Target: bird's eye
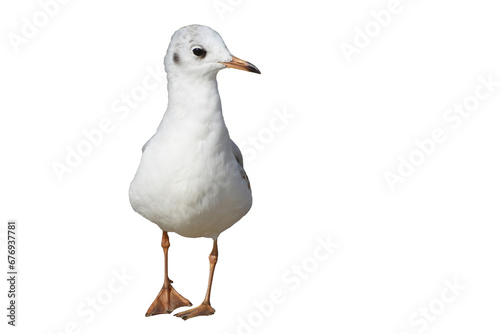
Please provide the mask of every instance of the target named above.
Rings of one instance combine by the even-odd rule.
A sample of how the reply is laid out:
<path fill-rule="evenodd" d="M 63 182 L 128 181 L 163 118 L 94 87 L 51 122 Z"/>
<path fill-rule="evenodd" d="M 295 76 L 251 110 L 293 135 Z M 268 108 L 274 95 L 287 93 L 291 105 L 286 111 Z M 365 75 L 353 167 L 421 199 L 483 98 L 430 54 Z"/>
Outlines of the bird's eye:
<path fill-rule="evenodd" d="M 199 57 L 204 58 L 207 52 L 203 49 L 199 47 L 196 47 L 192 49 L 193 54 Z"/>

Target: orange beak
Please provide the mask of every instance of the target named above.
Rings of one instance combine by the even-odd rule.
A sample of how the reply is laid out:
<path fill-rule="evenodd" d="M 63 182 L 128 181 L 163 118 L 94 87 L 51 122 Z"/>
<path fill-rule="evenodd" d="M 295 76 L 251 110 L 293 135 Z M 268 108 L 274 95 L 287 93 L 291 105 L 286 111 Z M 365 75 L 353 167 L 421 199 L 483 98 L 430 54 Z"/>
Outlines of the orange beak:
<path fill-rule="evenodd" d="M 229 62 L 219 62 L 227 67 L 228 67 L 242 70 L 259 74 L 261 74 L 260 70 L 254 65 L 251 63 L 241 59 L 234 56 L 232 56 L 232 60 Z"/>

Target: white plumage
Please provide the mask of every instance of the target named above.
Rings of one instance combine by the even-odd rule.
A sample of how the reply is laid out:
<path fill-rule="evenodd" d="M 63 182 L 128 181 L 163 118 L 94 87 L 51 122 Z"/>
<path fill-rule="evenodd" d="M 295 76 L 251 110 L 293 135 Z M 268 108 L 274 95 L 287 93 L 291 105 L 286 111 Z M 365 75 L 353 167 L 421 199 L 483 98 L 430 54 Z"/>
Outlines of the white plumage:
<path fill-rule="evenodd" d="M 167 110 L 154 136 L 146 143 L 138 170 L 130 186 L 129 194 L 130 202 L 134 210 L 149 220 L 157 224 L 163 231 L 174 232 L 186 237 L 208 237 L 216 239 L 220 233 L 241 219 L 250 209 L 252 202 L 251 190 L 243 168 L 241 154 L 230 138 L 223 118 L 216 78 L 217 71 L 226 67 L 223 62 L 231 62 L 233 58 L 218 33 L 205 26 L 194 25 L 182 28 L 173 35 L 165 59 L 165 65 L 167 73 L 169 98 Z M 192 52 L 196 47 L 206 52 L 202 58 Z"/>

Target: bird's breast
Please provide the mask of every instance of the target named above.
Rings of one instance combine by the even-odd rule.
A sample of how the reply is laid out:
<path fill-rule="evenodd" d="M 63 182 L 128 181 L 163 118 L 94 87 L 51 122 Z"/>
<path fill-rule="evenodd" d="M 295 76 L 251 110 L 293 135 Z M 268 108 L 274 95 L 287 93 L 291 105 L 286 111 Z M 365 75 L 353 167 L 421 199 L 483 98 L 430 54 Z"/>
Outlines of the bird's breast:
<path fill-rule="evenodd" d="M 225 125 L 222 129 L 216 124 L 200 127 L 195 124 L 186 124 L 187 128 L 175 127 L 164 133 L 159 131 L 147 146 L 143 154 L 139 168 L 130 188 L 130 201 L 135 210 L 164 229 L 188 236 L 206 236 L 227 228 L 236 222 L 251 208 L 251 193 L 246 181 L 241 177 L 241 168 L 233 155 L 230 140 Z"/>

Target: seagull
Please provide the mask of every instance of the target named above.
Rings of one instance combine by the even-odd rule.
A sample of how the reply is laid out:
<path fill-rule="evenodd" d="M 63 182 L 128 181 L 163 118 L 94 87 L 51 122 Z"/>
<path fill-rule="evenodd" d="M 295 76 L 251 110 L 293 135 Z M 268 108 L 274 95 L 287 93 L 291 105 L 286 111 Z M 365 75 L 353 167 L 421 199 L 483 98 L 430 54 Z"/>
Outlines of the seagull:
<path fill-rule="evenodd" d="M 182 236 L 191 238 L 204 237 L 213 239 L 213 247 L 209 257 L 209 278 L 205 298 L 199 306 L 174 315 L 185 320 L 198 316 L 214 314 L 215 310 L 209 303 L 214 272 L 218 257 L 217 239 L 221 233 L 240 220 L 251 209 L 252 199 L 250 183 L 243 166 L 243 157 L 238 147 L 231 139 L 223 118 L 216 77 L 220 69 L 233 68 L 260 74 L 256 66 L 232 55 L 219 34 L 208 26 L 190 25 L 177 30 L 172 37 L 164 61 L 168 84 L 168 107 L 155 134 L 143 146 L 140 164 L 129 189 L 129 199 L 133 209 L 148 220 L 158 225 L 162 231 L 161 245 L 164 253 L 164 283 L 158 295 L 147 311 L 146 316 L 170 313 L 178 307 L 193 305 L 174 289 L 168 275 L 168 250 L 170 245 L 168 233 L 174 232 Z"/>

